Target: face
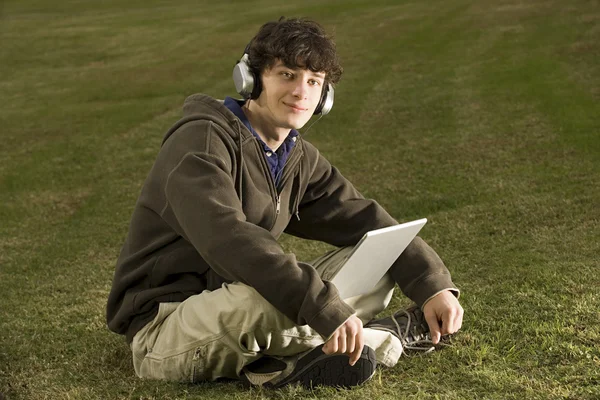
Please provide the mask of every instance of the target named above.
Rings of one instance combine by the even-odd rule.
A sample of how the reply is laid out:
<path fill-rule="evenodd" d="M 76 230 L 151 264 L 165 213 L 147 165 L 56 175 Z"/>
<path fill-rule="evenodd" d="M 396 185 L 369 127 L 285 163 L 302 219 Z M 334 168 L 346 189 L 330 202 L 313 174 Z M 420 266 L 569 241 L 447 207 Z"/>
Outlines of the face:
<path fill-rule="evenodd" d="M 315 109 L 319 102 L 325 81 L 325 73 L 319 72 L 315 73 L 307 69 L 294 69 L 286 67 L 279 59 L 272 68 L 265 71 L 262 76 L 262 92 L 256 101 L 263 119 L 275 130 L 283 130 L 298 129 L 305 125 L 313 114 Z"/>

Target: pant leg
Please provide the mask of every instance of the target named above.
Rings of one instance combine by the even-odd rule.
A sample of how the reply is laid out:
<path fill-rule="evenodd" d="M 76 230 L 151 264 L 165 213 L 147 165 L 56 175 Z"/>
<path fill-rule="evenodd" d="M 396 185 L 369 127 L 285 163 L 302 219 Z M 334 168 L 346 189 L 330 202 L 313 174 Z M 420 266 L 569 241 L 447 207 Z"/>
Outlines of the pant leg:
<path fill-rule="evenodd" d="M 239 377 L 244 366 L 266 355 L 284 358 L 288 364 L 297 356 L 323 343 L 323 338 L 309 326 L 298 326 L 269 303 L 254 289 L 240 283 L 232 283 L 213 291 L 207 291 L 191 297 L 180 303 L 161 303 L 157 317 L 136 334 L 131 345 L 136 373 L 139 377 L 193 382 L 229 378 L 235 379 Z M 366 322 L 386 307 L 392 296 L 394 284 L 387 274 L 370 293 L 344 300 L 356 309 L 359 318 Z M 368 329 L 364 329 L 365 344 L 375 350 L 378 362 L 389 367 L 395 365 L 403 349 L 398 339 L 389 333 Z M 314 266 L 325 279 L 334 275 L 350 252 L 352 248 L 342 248 L 330 252 L 314 261 Z"/>
<path fill-rule="evenodd" d="M 265 355 L 290 356 L 304 352 L 315 347 L 323 342 L 322 337 L 308 326 L 298 326 L 267 302 L 255 289 L 240 283 L 231 283 L 213 291 L 207 291 L 191 297 L 180 303 L 161 303 L 159 312 L 155 319 L 136 334 L 131 345 L 136 373 L 139 377 L 193 382 L 214 380 L 218 378 L 238 379 L 244 366 Z"/>

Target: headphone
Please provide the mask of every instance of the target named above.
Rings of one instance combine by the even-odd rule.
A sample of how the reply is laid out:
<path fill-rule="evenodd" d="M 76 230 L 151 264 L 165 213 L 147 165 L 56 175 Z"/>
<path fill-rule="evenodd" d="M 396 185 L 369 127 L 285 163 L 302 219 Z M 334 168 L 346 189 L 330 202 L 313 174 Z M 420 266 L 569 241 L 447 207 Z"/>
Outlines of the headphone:
<path fill-rule="evenodd" d="M 259 97 L 262 90 L 262 84 L 260 79 L 253 71 L 250 65 L 248 51 L 249 53 L 250 44 L 247 45 L 242 57 L 235 66 L 233 70 L 233 78 L 236 90 L 244 99 L 256 99 Z M 325 88 L 324 88 L 319 102 L 314 112 L 315 115 L 320 114 L 323 116 L 330 112 L 334 101 L 334 88 L 329 82 Z"/>

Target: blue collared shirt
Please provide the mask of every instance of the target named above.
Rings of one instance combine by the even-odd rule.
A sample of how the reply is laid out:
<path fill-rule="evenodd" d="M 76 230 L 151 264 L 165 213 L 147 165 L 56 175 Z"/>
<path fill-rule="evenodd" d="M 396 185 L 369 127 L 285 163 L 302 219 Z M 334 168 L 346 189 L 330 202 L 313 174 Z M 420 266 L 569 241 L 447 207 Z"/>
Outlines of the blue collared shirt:
<path fill-rule="evenodd" d="M 224 105 L 237 116 L 240 120 L 250 131 L 258 141 L 263 149 L 271 174 L 275 183 L 276 187 L 279 185 L 285 164 L 296 142 L 299 133 L 296 130 L 292 129 L 285 140 L 276 151 L 271 150 L 252 127 L 241 107 L 245 104 L 243 100 L 236 100 L 230 97 L 226 97 L 224 101 Z"/>

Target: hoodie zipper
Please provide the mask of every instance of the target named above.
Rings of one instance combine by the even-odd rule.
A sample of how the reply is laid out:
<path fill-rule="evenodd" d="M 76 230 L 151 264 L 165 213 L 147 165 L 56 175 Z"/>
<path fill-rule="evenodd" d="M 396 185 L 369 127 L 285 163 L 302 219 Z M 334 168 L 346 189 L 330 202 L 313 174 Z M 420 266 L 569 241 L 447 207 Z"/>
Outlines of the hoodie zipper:
<path fill-rule="evenodd" d="M 302 153 L 294 157 L 294 151 L 299 144 L 298 142 L 290 154 L 289 158 L 284 167 L 282 175 L 280 182 L 280 187 L 283 188 L 290 177 L 297 166 L 301 161 L 302 157 Z M 293 186 L 291 191 L 290 196 L 298 196 L 298 192 L 294 193 Z M 278 193 L 278 203 L 277 208 L 279 211 L 280 205 L 280 196 Z M 290 202 L 293 204 L 297 203 L 295 199 L 290 198 Z M 296 217 L 299 219 L 298 211 L 296 209 Z M 274 226 L 276 221 L 275 221 L 273 225 Z"/>
<path fill-rule="evenodd" d="M 272 227 L 268 230 L 272 230 L 276 223 L 281 210 L 281 196 L 276 186 L 275 182 L 265 158 L 261 151 L 259 143 L 256 140 L 256 148 L 258 149 L 259 157 L 263 166 L 264 172 L 268 179 L 274 206 L 274 217 Z M 283 187 L 290 174 L 290 172 L 297 164 L 301 157 L 296 155 L 298 152 L 297 148 L 300 144 L 298 141 L 292 150 L 284 167 L 280 183 L 280 187 Z"/>

